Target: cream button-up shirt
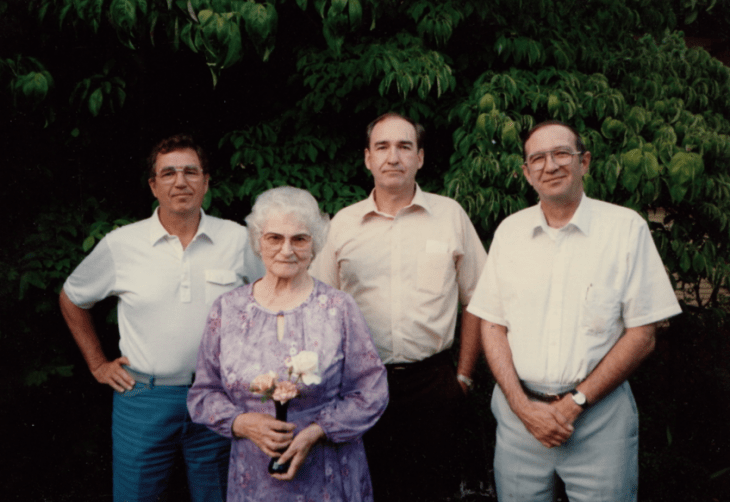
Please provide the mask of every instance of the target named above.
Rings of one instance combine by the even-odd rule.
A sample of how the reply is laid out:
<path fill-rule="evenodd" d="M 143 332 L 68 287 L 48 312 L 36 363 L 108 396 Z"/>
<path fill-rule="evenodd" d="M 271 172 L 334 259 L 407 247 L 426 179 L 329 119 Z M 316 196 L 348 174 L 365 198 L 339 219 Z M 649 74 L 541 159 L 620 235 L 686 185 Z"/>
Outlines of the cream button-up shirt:
<path fill-rule="evenodd" d="M 539 204 L 507 217 L 497 229 L 486 264 L 468 311 L 481 318 L 508 327 L 507 334 L 515 368 L 520 379 L 533 384 L 576 384 L 587 377 L 628 328 L 649 324 L 682 313 L 646 223 L 640 215 L 629 209 L 589 198 L 584 195 L 571 221 L 559 230 L 549 228 Z"/>
<path fill-rule="evenodd" d="M 73 272 L 64 284 L 64 291 L 75 305 L 87 309 L 106 297 L 117 296 L 121 354 L 127 357 L 133 370 L 159 377 L 192 374 L 195 370 L 198 349 L 208 313 L 213 302 L 219 295 L 262 276 L 264 272 L 263 266 L 249 246 L 247 229 L 234 222 L 205 215 L 201 210 L 201 218 L 196 235 L 184 251 L 178 237 L 167 233 L 155 212 L 152 217 L 117 229 L 107 234 Z"/>
<path fill-rule="evenodd" d="M 393 216 L 378 211 L 372 192 L 369 198 L 343 209 L 333 218 L 326 245 L 316 257 L 310 269 L 313 276 L 353 296 L 364 315 L 383 363 L 413 362 L 422 360 L 450 347 L 453 343 L 458 304 L 468 305 L 486 258 L 486 252 L 471 222 L 461 206 L 452 199 L 423 192 L 418 185 L 412 203 Z"/>

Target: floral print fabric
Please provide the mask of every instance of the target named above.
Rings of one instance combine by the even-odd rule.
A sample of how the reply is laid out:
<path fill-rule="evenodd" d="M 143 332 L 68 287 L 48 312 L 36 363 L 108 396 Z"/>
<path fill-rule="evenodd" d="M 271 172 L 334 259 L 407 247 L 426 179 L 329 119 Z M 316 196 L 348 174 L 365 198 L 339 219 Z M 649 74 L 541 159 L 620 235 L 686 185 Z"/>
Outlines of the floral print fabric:
<path fill-rule="evenodd" d="M 301 395 L 290 402 L 287 421 L 297 425 L 296 433 L 313 422 L 321 425 L 327 439 L 315 444 L 293 481 L 280 481 L 270 476 L 266 468 L 270 459 L 250 440 L 232 438 L 228 491 L 228 502 L 272 502 L 373 501 L 372 492 L 362 436 L 381 416 L 388 402 L 387 381 L 385 369 L 376 352 L 364 319 L 352 297 L 315 279 L 312 294 L 295 309 L 279 312 L 269 311 L 257 303 L 252 294 L 252 285 L 246 285 L 219 297 L 210 311 L 198 356 L 195 382 L 188 393 L 188 407 L 193 421 L 204 424 L 223 436 L 232 437 L 231 427 L 236 415 L 248 412 L 275 414 L 273 401 L 264 402 L 249 390 L 250 384 L 258 375 L 274 370 L 281 378 L 287 375 L 286 359 L 304 350 L 316 352 L 319 356 L 321 384 L 302 386 Z M 277 316 L 284 316 L 285 331 L 281 342 L 277 338 Z"/>

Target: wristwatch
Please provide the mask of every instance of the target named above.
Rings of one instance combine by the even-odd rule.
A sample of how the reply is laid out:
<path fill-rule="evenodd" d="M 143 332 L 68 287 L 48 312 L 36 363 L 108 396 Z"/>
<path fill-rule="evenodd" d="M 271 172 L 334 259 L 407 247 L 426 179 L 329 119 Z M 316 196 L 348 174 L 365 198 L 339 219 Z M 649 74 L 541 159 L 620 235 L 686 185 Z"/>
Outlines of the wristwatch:
<path fill-rule="evenodd" d="M 585 409 L 588 407 L 586 396 L 581 392 L 576 389 L 573 389 L 569 391 L 574 402 L 582 408 Z"/>
<path fill-rule="evenodd" d="M 468 389 L 471 390 L 473 389 L 474 385 L 473 379 L 461 374 L 457 374 L 457 380 L 465 384 Z"/>

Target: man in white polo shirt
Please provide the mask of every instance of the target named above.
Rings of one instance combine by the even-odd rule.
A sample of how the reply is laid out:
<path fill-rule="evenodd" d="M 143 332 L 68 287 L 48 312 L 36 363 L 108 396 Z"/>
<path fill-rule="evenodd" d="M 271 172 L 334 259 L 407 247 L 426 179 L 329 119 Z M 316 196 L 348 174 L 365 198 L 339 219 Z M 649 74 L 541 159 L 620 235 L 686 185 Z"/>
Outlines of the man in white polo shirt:
<path fill-rule="evenodd" d="M 575 129 L 555 121 L 539 124 L 529 132 L 524 144 L 524 176 L 540 196 L 540 203 L 508 217 L 497 228 L 484 271 L 467 310 L 481 318 L 482 341 L 490 368 L 497 382 L 492 399 L 492 410 L 498 423 L 494 467 L 499 500 L 552 501 L 555 475 L 564 480 L 569 501 L 636 501 L 638 478 L 638 416 L 627 378 L 654 349 L 656 323 L 681 311 L 645 220 L 632 210 L 585 197 L 582 181 L 592 159 Z"/>
<path fill-rule="evenodd" d="M 225 501 L 228 465 L 229 441 L 190 420 L 186 406 L 187 391 L 193 380 L 199 343 L 210 306 L 219 295 L 261 276 L 264 269 L 251 251 L 245 227 L 233 222 L 205 215 L 201 207 L 209 182 L 207 161 L 203 151 L 188 135 L 178 135 L 163 140 L 153 150 L 148 160 L 150 188 L 160 205 L 151 218 L 114 230 L 104 238 L 67 279 L 60 296 L 61 311 L 94 377 L 115 390 L 112 421 L 114 501 L 155 501 L 164 493 L 175 456 L 180 452 L 185 462 L 192 501 Z M 103 352 L 88 309 L 107 296 L 117 296 L 121 357 L 110 361 Z"/>

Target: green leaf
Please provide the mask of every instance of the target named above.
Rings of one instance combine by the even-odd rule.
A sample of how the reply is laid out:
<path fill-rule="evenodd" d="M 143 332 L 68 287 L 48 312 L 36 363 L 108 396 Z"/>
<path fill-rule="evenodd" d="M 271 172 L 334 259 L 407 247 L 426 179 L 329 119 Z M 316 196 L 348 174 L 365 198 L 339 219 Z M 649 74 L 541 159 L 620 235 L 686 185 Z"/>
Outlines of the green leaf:
<path fill-rule="evenodd" d="M 643 154 L 642 164 L 642 168 L 643 172 L 649 180 L 656 178 L 660 174 L 661 170 L 659 163 L 656 157 L 651 152 L 647 152 Z"/>
<path fill-rule="evenodd" d="M 687 272 L 690 269 L 691 265 L 691 260 L 688 253 L 686 249 L 683 249 L 681 258 L 680 259 L 680 267 L 683 272 Z"/>
<path fill-rule="evenodd" d="M 97 88 L 92 94 L 89 99 L 88 106 L 90 111 L 93 116 L 98 116 L 103 100 L 103 93 L 101 88 Z"/>
<path fill-rule="evenodd" d="M 560 109 L 560 100 L 556 94 L 551 93 L 548 98 L 548 112 L 552 117 L 556 117 L 559 113 Z"/>
<path fill-rule="evenodd" d="M 635 172 L 639 171 L 643 158 L 643 153 L 640 149 L 636 148 L 621 154 L 621 159 L 623 164 L 626 169 L 630 171 Z"/>
<path fill-rule="evenodd" d="M 82 248 L 84 252 L 88 252 L 93 247 L 95 243 L 95 239 L 94 236 L 89 236 L 83 241 Z"/>
<path fill-rule="evenodd" d="M 668 166 L 668 172 L 674 184 L 675 183 L 684 184 L 692 180 L 705 170 L 702 158 L 699 154 L 691 152 L 677 152 L 672 158 Z"/>
<path fill-rule="evenodd" d="M 495 101 L 494 96 L 490 93 L 488 93 L 483 95 L 479 102 L 479 110 L 482 112 L 490 112 L 495 109 Z"/>
<path fill-rule="evenodd" d="M 706 265 L 704 257 L 701 253 L 697 252 L 694 256 L 692 263 L 692 267 L 696 273 L 700 274 L 704 274 L 706 271 Z"/>

